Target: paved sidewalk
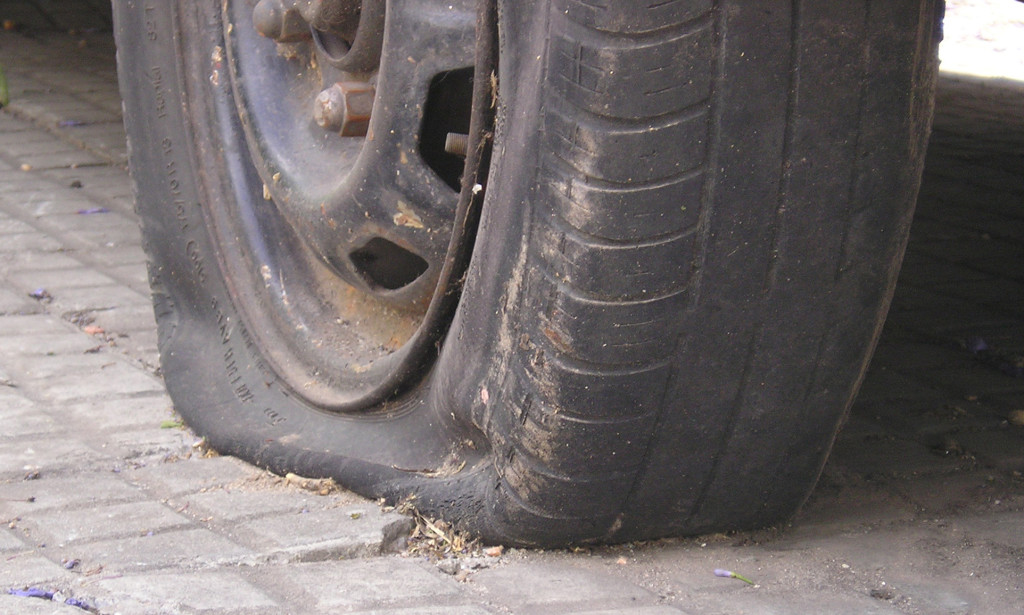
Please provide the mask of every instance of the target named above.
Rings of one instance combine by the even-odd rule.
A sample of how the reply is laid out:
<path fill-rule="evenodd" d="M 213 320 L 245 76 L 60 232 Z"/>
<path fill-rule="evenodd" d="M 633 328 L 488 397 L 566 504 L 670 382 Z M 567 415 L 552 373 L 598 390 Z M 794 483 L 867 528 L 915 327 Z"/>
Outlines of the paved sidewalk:
<path fill-rule="evenodd" d="M 11 105 L 0 114 L 0 521 L 0 613 L 266 613 L 619 613 L 641 615 L 754 613 L 1005 614 L 1024 612 L 1024 412 L 1024 336 L 1024 89 L 1004 90 L 966 79 L 943 81 L 923 194 L 893 309 L 856 408 L 807 507 L 791 527 L 770 531 L 557 552 L 510 550 L 455 561 L 408 551 L 414 520 L 321 482 L 279 478 L 231 458 L 213 456 L 196 436 L 180 426 L 161 382 L 142 251 L 127 177 L 108 10 L 103 4 L 5 0 L 0 15 L 21 28 L 0 32 L 0 58 L 10 82 Z M 712 575 L 715 568 L 732 569 L 754 579 L 756 586 Z M 58 10 L 75 3 L 78 13 Z"/>

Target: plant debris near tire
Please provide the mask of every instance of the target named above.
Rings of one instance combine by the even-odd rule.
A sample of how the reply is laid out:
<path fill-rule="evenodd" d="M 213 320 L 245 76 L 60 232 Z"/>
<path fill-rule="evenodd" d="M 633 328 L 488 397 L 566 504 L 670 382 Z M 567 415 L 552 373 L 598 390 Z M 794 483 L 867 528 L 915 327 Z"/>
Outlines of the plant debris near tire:
<path fill-rule="evenodd" d="M 409 537 L 405 553 L 415 556 L 425 556 L 435 559 L 478 557 L 484 556 L 483 546 L 479 538 L 454 528 L 450 523 L 440 519 L 432 519 L 420 513 L 414 506 L 414 499 L 406 499 L 394 507 L 386 505 L 383 501 L 379 502 L 385 512 L 393 510 L 412 517 L 415 523 Z"/>

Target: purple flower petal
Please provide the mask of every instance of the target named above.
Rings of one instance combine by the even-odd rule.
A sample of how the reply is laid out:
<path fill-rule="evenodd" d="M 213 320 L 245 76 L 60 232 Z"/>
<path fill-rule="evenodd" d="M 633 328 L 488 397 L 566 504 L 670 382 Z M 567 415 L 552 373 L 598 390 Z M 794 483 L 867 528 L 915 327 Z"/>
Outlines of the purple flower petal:
<path fill-rule="evenodd" d="M 88 611 L 92 612 L 92 606 L 86 602 L 82 600 L 74 598 L 68 598 L 65 600 L 65 604 L 79 608 Z"/>
<path fill-rule="evenodd" d="M 988 350 L 990 347 L 982 337 L 972 337 L 968 339 L 966 344 L 969 351 L 975 354 Z"/>
<path fill-rule="evenodd" d="M 21 597 L 43 598 L 42 599 L 52 600 L 54 593 L 35 587 L 30 587 L 23 589 L 18 589 L 12 588 L 8 590 L 8 594 Z"/>
<path fill-rule="evenodd" d="M 37 288 L 28 295 L 33 298 L 41 301 L 45 301 L 52 300 L 52 295 L 44 288 Z"/>
<path fill-rule="evenodd" d="M 732 572 L 727 570 L 721 569 L 714 569 L 714 575 L 719 577 L 732 578 L 733 574 Z"/>
<path fill-rule="evenodd" d="M 96 207 L 94 208 L 80 209 L 76 212 L 80 215 L 100 214 L 107 213 L 111 210 L 105 207 Z"/>

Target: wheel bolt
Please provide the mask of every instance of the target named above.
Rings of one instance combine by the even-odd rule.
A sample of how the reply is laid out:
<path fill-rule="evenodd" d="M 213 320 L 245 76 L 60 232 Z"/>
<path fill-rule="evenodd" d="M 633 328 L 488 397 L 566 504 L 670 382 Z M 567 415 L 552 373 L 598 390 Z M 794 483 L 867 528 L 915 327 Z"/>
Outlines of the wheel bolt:
<path fill-rule="evenodd" d="M 281 43 L 297 42 L 311 39 L 311 34 L 309 26 L 294 3 L 283 0 L 260 0 L 253 9 L 253 23 L 256 30 L 262 35 Z"/>
<path fill-rule="evenodd" d="M 343 136 L 366 136 L 372 109 L 375 91 L 369 84 L 361 82 L 338 82 L 322 91 L 315 99 L 313 113 L 315 122 L 326 130 L 339 133 Z"/>
<path fill-rule="evenodd" d="M 468 150 L 469 134 L 448 132 L 446 138 L 444 148 L 447 153 L 462 157 L 466 157 Z"/>

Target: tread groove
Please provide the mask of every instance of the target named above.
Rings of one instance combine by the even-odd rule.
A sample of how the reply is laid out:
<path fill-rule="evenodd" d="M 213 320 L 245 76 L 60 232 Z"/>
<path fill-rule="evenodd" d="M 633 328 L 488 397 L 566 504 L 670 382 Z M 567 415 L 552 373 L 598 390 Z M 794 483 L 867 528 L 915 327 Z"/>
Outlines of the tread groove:
<path fill-rule="evenodd" d="M 574 363 L 590 367 L 592 372 L 598 374 L 607 370 L 617 370 L 625 367 L 650 366 L 652 372 L 656 367 L 666 363 L 666 357 L 661 357 L 649 364 L 635 363 L 627 363 L 601 362 L 597 360 L 589 359 L 576 355 L 572 355 L 559 348 L 552 342 L 545 340 L 543 341 L 538 341 L 538 346 L 543 345 L 546 355 L 552 354 L 561 359 L 570 361 Z"/>
<path fill-rule="evenodd" d="M 773 224 L 768 263 L 761 294 L 767 299 L 777 284 L 777 271 L 779 262 L 778 251 L 785 228 L 785 215 L 792 182 L 792 156 L 795 140 L 795 129 L 794 120 L 797 109 L 800 83 L 801 13 L 799 0 L 795 0 L 792 7 L 792 19 L 790 43 L 789 93 L 787 99 L 782 153 L 780 159 L 780 178 Z"/>
<path fill-rule="evenodd" d="M 590 247 L 607 249 L 612 248 L 635 248 L 640 249 L 660 246 L 693 236 L 696 232 L 696 227 L 691 227 L 669 233 L 647 237 L 639 237 L 633 240 L 621 240 L 611 239 L 589 233 L 577 227 L 567 220 L 556 211 L 549 211 L 553 228 L 572 237 L 576 243 Z"/>
<path fill-rule="evenodd" d="M 755 351 L 763 330 L 763 324 L 759 323 L 751 337 L 745 359 L 743 370 L 739 380 L 740 385 L 737 389 L 726 424 L 717 447 L 716 451 L 724 451 L 733 437 L 739 416 L 740 401 L 745 395 L 749 387 Z M 700 487 L 697 497 L 688 513 L 691 518 L 697 515 L 702 507 L 718 475 L 725 455 L 719 454 L 714 456 L 710 469 Z"/>
<path fill-rule="evenodd" d="M 545 360 L 557 362 L 560 369 L 571 373 L 589 375 L 597 378 L 636 375 L 651 372 L 668 366 L 670 361 L 662 360 L 645 363 L 634 362 L 630 363 L 596 363 L 573 357 L 559 352 L 551 345 L 550 348 L 554 357 L 549 357 Z"/>
<path fill-rule="evenodd" d="M 588 46 L 603 48 L 640 48 L 667 45 L 707 29 L 710 25 L 711 13 L 705 12 L 689 19 L 672 24 L 667 24 L 658 29 L 640 33 L 633 33 L 620 30 L 607 30 L 594 28 L 565 16 L 565 22 L 569 25 L 565 33 L 568 37 L 582 42 Z"/>
<path fill-rule="evenodd" d="M 689 105 L 656 115 L 634 118 L 600 114 L 577 105 L 559 93 L 551 97 L 566 106 L 572 106 L 572 117 L 559 111 L 557 105 L 548 108 L 565 122 L 575 125 L 577 130 L 583 129 L 598 133 L 609 133 L 623 135 L 646 134 L 654 131 L 667 129 L 687 122 L 696 120 L 707 113 L 709 99 L 703 98 Z"/>
<path fill-rule="evenodd" d="M 703 169 L 709 169 L 704 175 L 701 193 L 701 205 L 697 228 L 696 263 L 690 278 L 690 296 L 685 310 L 689 313 L 695 312 L 699 304 L 702 275 L 705 268 L 717 178 L 718 152 L 721 136 L 722 104 L 723 93 L 720 81 L 725 72 L 725 56 L 726 22 L 725 12 L 716 0 L 712 8 L 713 18 L 713 31 L 716 52 L 714 75 L 710 86 L 707 139 L 705 146 Z M 676 378 L 676 364 L 670 361 L 669 375 L 664 384 L 653 430 L 646 445 L 640 468 L 636 473 L 626 497 L 622 503 L 622 510 L 631 510 L 633 503 L 641 495 L 641 489 L 655 461 L 654 456 L 658 435 L 663 432 L 668 419 L 665 401 Z M 680 331 L 674 341 L 672 355 L 676 354 L 686 336 Z M 695 506 L 690 512 L 691 516 L 696 510 Z M 703 501 L 701 496 L 695 502 Z"/>
<path fill-rule="evenodd" d="M 628 307 L 636 307 L 648 305 L 677 297 L 690 291 L 691 284 L 687 283 L 683 286 L 661 294 L 652 294 L 643 298 L 613 299 L 601 296 L 579 288 L 556 275 L 550 268 L 550 264 L 547 259 L 543 259 L 543 266 L 538 268 L 542 272 L 545 279 L 556 288 L 561 295 L 579 303 L 601 308 Z"/>
<path fill-rule="evenodd" d="M 850 186 L 847 198 L 849 203 L 857 203 L 857 193 L 859 189 L 859 183 L 855 180 L 862 175 L 862 161 L 866 160 L 862 139 L 865 113 L 867 106 L 867 87 L 861 89 L 858 99 L 856 124 L 857 126 L 854 149 L 856 153 L 855 161 L 851 169 Z M 846 270 L 846 265 L 849 261 L 848 256 L 851 224 L 849 224 L 850 214 L 848 213 L 839 247 L 839 256 L 833 278 L 836 283 L 840 283 Z M 861 60 L 861 82 L 866 84 L 870 70 L 871 50 L 870 45 L 865 45 Z M 871 20 L 872 2 L 867 2 L 862 29 L 866 32 Z"/>
<path fill-rule="evenodd" d="M 630 12 L 629 17 L 616 21 L 613 16 L 607 18 L 621 27 L 601 27 L 573 17 L 586 11 L 573 10 L 580 6 L 599 11 L 603 17 L 612 12 L 610 3 L 597 3 L 592 0 L 563 0 L 553 3 L 557 13 L 565 20 L 597 33 L 606 33 L 614 36 L 639 38 L 655 36 L 667 30 L 680 27 L 706 16 L 711 10 L 697 10 L 689 9 L 679 0 L 665 0 L 644 4 L 637 3 L 631 6 L 627 5 L 623 12 Z M 674 7 L 678 9 L 679 16 L 671 17 L 671 11 Z M 626 25 L 634 22 L 640 24 L 637 28 Z"/>
<path fill-rule="evenodd" d="M 640 195 L 650 190 L 692 179 L 706 172 L 705 165 L 701 165 L 680 171 L 672 175 L 661 178 L 648 180 L 634 180 L 622 182 L 603 179 L 591 176 L 583 176 L 587 185 L 601 188 L 619 193 L 633 193 Z M 558 156 L 554 156 L 553 161 L 561 165 L 559 172 L 567 178 L 576 177 L 578 172 L 571 163 Z M 571 199 L 571 194 L 566 196 Z"/>
<path fill-rule="evenodd" d="M 725 50 L 726 38 L 725 25 L 726 21 L 724 13 L 716 3 L 715 35 L 716 39 L 716 59 L 715 78 L 711 82 L 710 111 L 708 115 L 708 136 L 703 165 L 710 171 L 705 175 L 700 216 L 698 223 L 699 232 L 696 250 L 698 257 L 691 279 L 691 296 L 687 311 L 693 313 L 697 308 L 700 300 L 703 275 L 705 268 L 711 228 L 711 221 L 714 211 L 714 200 L 716 191 L 718 159 L 717 153 L 720 148 L 723 99 L 722 87 L 719 81 L 725 70 Z"/>

